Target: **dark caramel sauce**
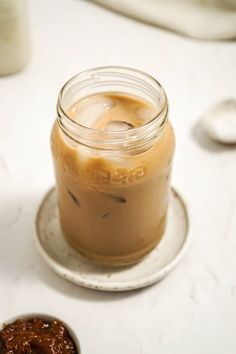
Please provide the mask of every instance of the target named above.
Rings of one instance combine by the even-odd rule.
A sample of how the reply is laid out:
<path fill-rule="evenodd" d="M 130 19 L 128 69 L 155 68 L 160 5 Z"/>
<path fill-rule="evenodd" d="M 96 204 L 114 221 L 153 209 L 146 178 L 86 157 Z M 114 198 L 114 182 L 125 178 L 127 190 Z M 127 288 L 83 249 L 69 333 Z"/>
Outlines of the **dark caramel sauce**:
<path fill-rule="evenodd" d="M 26 320 L 18 320 L 5 326 L 0 333 L 0 354 L 78 354 L 78 351 L 74 342 L 63 323 L 57 320 L 48 321 L 38 318 L 34 318 Z"/>

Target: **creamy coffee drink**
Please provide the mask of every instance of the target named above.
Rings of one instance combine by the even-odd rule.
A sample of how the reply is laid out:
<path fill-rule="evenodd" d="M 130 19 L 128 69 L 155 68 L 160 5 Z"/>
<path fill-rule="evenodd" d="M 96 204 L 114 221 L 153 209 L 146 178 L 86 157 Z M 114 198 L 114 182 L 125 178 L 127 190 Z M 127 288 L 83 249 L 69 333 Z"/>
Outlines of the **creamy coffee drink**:
<path fill-rule="evenodd" d="M 104 92 L 85 97 L 68 107 L 65 113 L 72 128 L 68 134 L 66 126 L 59 121 L 55 123 L 52 133 L 52 149 L 54 160 L 57 188 L 60 220 L 64 235 L 73 248 L 92 261 L 103 265 L 118 266 L 130 264 L 137 262 L 158 244 L 162 237 L 165 229 L 167 215 L 171 168 L 175 144 L 173 129 L 165 116 L 161 127 L 150 140 L 145 137 L 140 141 L 138 137 L 141 131 L 154 122 L 159 113 L 158 109 L 148 101 L 134 95 L 109 92 Z M 89 129 L 91 134 L 95 133 L 96 147 L 88 145 L 79 135 L 76 140 L 74 135 L 70 132 L 75 131 L 77 126 Z M 104 148 L 103 141 L 104 134 L 112 137 Z M 115 148 L 117 139 L 123 139 L 124 143 L 120 145 L 119 150 Z M 132 149 L 126 148 L 131 137 L 133 140 Z M 137 140 L 139 144 L 135 146 Z"/>

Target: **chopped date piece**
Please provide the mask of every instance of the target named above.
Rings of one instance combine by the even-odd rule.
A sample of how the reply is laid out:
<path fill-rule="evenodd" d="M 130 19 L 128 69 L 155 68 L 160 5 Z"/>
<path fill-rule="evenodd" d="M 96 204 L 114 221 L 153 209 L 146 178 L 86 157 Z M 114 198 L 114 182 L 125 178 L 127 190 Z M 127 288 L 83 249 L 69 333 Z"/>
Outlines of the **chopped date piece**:
<path fill-rule="evenodd" d="M 120 196 L 107 193 L 102 193 L 103 195 L 112 199 L 117 202 L 122 203 L 126 203 L 126 199 L 124 197 Z"/>
<path fill-rule="evenodd" d="M 71 198 L 76 205 L 79 206 L 80 206 L 80 203 L 78 198 L 69 190 L 68 189 L 68 193 Z"/>
<path fill-rule="evenodd" d="M 111 214 L 109 212 L 102 214 L 102 216 L 100 217 L 105 218 L 107 217 Z"/>

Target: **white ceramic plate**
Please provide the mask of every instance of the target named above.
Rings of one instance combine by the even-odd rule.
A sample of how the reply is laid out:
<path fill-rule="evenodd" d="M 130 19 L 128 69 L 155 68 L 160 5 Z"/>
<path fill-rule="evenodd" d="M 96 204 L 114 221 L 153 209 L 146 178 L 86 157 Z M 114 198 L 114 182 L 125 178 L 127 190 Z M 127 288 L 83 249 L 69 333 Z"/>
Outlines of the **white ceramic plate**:
<path fill-rule="evenodd" d="M 179 262 L 182 258 L 189 242 L 189 227 L 188 216 L 185 204 L 178 193 L 173 188 L 171 191 L 168 219 L 166 231 L 160 244 L 139 263 L 130 267 L 116 268 L 101 267 L 91 263 L 71 248 L 64 238 L 60 226 L 57 205 L 56 193 L 55 189 L 51 189 L 43 200 L 38 212 L 36 220 L 36 231 L 35 240 L 38 251 L 51 268 L 57 273 L 68 280 L 81 286 L 93 289 L 105 291 L 126 291 L 145 287 L 159 281 L 169 273 Z"/>
<path fill-rule="evenodd" d="M 4 320 L 0 320 L 0 331 L 8 324 L 12 323 L 17 320 L 19 319 L 22 320 L 27 320 L 33 318 L 41 318 L 47 321 L 52 321 L 56 319 L 63 323 L 64 325 L 67 329 L 71 338 L 72 338 L 76 346 L 78 353 L 79 354 L 81 354 L 81 343 L 79 342 L 77 337 L 75 333 L 72 329 L 70 325 L 66 322 L 58 317 L 59 316 L 48 315 L 40 313 L 36 312 L 38 313 L 26 313 L 20 314 L 16 316 L 10 317 Z"/>

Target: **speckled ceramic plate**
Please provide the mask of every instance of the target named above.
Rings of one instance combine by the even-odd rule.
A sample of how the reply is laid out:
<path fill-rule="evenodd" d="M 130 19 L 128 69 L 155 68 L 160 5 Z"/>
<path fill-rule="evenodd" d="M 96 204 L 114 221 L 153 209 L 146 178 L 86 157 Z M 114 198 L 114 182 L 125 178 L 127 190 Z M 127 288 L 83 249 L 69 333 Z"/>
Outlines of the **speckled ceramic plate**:
<path fill-rule="evenodd" d="M 169 273 L 179 262 L 182 258 L 187 248 L 189 241 L 189 230 L 188 216 L 185 204 L 179 194 L 173 188 L 171 191 L 170 203 L 169 207 L 167 227 L 162 240 L 158 246 L 139 263 L 130 267 L 116 268 L 100 267 L 89 262 L 75 251 L 71 247 L 64 238 L 60 227 L 55 189 L 52 189 L 43 200 L 38 212 L 36 222 L 36 232 L 35 241 L 40 254 L 52 269 L 57 273 L 68 280 L 81 286 L 102 291 L 127 291 L 148 286 L 159 281 Z"/>

